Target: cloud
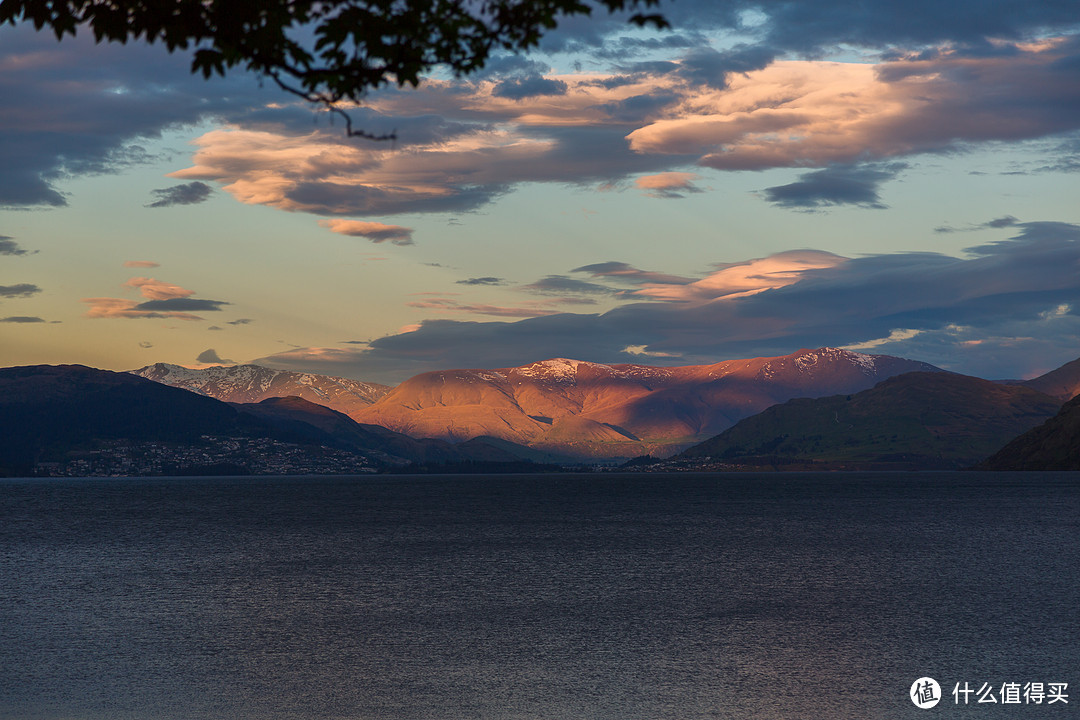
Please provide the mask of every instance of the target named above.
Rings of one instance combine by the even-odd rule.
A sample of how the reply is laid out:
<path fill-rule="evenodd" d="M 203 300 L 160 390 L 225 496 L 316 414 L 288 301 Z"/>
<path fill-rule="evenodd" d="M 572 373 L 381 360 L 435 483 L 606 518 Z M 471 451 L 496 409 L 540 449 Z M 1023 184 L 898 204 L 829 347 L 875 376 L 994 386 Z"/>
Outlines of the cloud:
<path fill-rule="evenodd" d="M 537 302 L 530 302 L 517 306 L 504 306 L 475 303 L 464 303 L 445 297 L 433 297 L 425 300 L 413 301 L 406 304 L 410 307 L 452 313 L 462 313 L 501 317 L 537 317 L 555 314 L 559 311 L 551 306 L 563 304 L 559 301 Z"/>
<path fill-rule="evenodd" d="M 568 294 L 599 294 L 603 295 L 612 294 L 618 291 L 609 287 L 560 275 L 550 275 L 542 279 L 526 285 L 520 286 L 522 290 L 539 294 L 553 294 L 557 295 Z"/>
<path fill-rule="evenodd" d="M 395 150 L 386 145 L 346 144 L 341 136 L 318 131 L 301 135 L 241 129 L 215 130 L 200 136 L 192 167 L 172 173 L 174 177 L 217 181 L 240 202 L 267 205 L 284 210 L 338 216 L 363 216 L 423 212 L 458 212 L 475 210 L 524 182 L 586 183 L 592 181 L 604 182 L 627 174 L 651 170 L 671 163 L 670 157 L 654 158 L 631 152 L 625 141 L 626 127 L 577 122 L 568 116 L 559 127 L 541 127 L 542 117 L 530 125 L 474 123 L 452 136 Z M 552 114 L 569 116 L 579 112 L 580 97 L 564 110 L 552 109 Z M 508 114 L 489 94 L 492 120 Z M 416 108 L 423 112 L 454 112 L 454 108 Z M 519 114 L 529 115 L 530 106 L 514 101 Z M 597 109 L 589 112 L 598 119 L 605 113 Z"/>
<path fill-rule="evenodd" d="M 1032 3 L 1021 0 L 1004 0 L 991 7 L 967 0 L 944 6 L 925 0 L 914 3 L 882 2 L 869 6 L 856 0 L 830 0 L 810 6 L 774 0 L 766 0 L 757 5 L 765 15 L 762 25 L 766 44 L 788 51 L 812 53 L 841 44 L 875 48 L 936 45 L 947 43 L 957 46 L 988 50 L 987 39 L 1000 38 L 1019 40 L 1055 27 L 1068 28 L 1076 24 L 1075 8 L 1066 3 L 1046 2 Z M 704 17 L 698 22 L 709 22 Z"/>
<path fill-rule="evenodd" d="M 508 54 L 504 55 L 495 55 L 486 62 L 483 68 L 479 69 L 474 76 L 485 79 L 518 75 L 541 75 L 549 71 L 549 64 L 537 60 L 533 60 L 521 54 Z"/>
<path fill-rule="evenodd" d="M 833 0 L 812 3 L 681 0 L 661 8 L 676 30 L 654 36 L 626 26 L 626 12 L 565 19 L 541 40 L 544 52 L 590 52 L 603 71 L 551 73 L 547 63 L 514 55 L 496 56 L 474 77 L 426 81 L 419 91 L 390 88 L 371 94 L 353 114 L 356 125 L 377 133 L 398 129 L 397 148 L 360 146 L 342 137 L 339 128 L 310 132 L 311 110 L 241 72 L 208 81 L 189 73 L 189 57 L 142 43 L 97 45 L 85 34 L 60 42 L 25 25 L 0 28 L 0 126 L 7 140 L 0 149 L 0 207 L 63 207 L 65 178 L 116 171 L 151 158 L 141 143 L 173 127 L 214 119 L 225 127 L 202 136 L 193 167 L 173 175 L 191 183 L 163 190 L 154 207 L 191 201 L 217 181 L 239 201 L 337 217 L 471 211 L 526 182 L 608 183 L 696 164 L 726 170 L 778 167 L 817 168 L 964 149 L 967 144 L 1054 136 L 1080 129 L 1076 108 L 1080 94 L 1076 12 L 1071 3 L 1021 1 L 899 4 Z M 708 44 L 723 34 L 743 42 L 715 49 Z M 859 54 L 860 62 L 830 63 L 820 58 Z"/>
<path fill-rule="evenodd" d="M 984 223 L 985 226 L 989 228 L 999 228 L 1012 227 L 1020 224 L 1020 221 L 1016 218 L 1012 216 L 1003 216 Z"/>
<path fill-rule="evenodd" d="M 19 283 L 19 284 L 8 286 L 0 285 L 0 298 L 22 298 L 29 297 L 35 294 L 42 292 L 41 288 L 36 285 L 27 283 Z"/>
<path fill-rule="evenodd" d="M 848 346 L 921 359 L 949 369 L 990 377 L 1023 377 L 1055 367 L 1080 356 L 1080 272 L 1080 226 L 1065 223 L 1031 222 L 1019 224 L 1013 238 L 969 248 L 962 257 L 927 252 L 882 254 L 848 258 L 809 249 L 717 266 L 709 275 L 689 285 L 646 285 L 642 289 L 649 302 L 629 302 L 604 313 L 584 314 L 560 312 L 513 321 L 426 320 L 410 331 L 375 339 L 366 346 L 308 354 L 304 348 L 258 360 L 275 366 L 318 370 L 326 362 L 338 374 L 395 382 L 420 371 L 458 367 L 509 367 L 556 355 L 600 362 L 623 362 L 646 353 L 660 364 L 708 363 L 726 359 L 787 354 L 801 347 Z"/>
<path fill-rule="evenodd" d="M 213 116 L 249 117 L 262 92 L 250 76 L 207 80 L 190 74 L 188 57 L 169 54 L 161 45 L 96 43 L 89 32 L 57 43 L 51 33 L 36 32 L 29 23 L 0 27 L 0 129 L 6 141 L 0 144 L 0 207 L 64 207 L 69 201 L 61 186 L 66 178 L 116 172 L 151 159 L 141 142 L 158 137 L 165 129 Z"/>
<path fill-rule="evenodd" d="M 627 74 L 578 72 L 544 76 L 567 87 L 560 94 L 507 96 L 490 76 L 459 80 L 431 80 L 415 91 L 389 90 L 372 94 L 358 118 L 373 128 L 394 123 L 416 124 L 416 134 L 402 147 L 354 144 L 331 131 L 295 131 L 294 126 L 226 127 L 199 137 L 192 166 L 172 173 L 172 177 L 218 183 L 240 202 L 331 216 L 359 216 L 474 211 L 524 183 L 565 183 L 610 187 L 636 176 L 638 187 L 658 197 L 679 197 L 698 190 L 694 176 L 679 169 L 692 165 L 730 171 L 793 167 L 805 173 L 797 182 L 768 188 L 763 195 L 782 208 L 814 208 L 837 204 L 882 207 L 878 188 L 901 170 L 896 160 L 921 154 L 963 151 L 979 143 L 1013 142 L 1058 136 L 1080 129 L 1080 61 L 1080 41 L 1064 37 L 1033 43 L 1005 43 L 997 53 L 943 45 L 926 52 L 897 53 L 877 63 L 790 59 L 768 62 L 775 47 L 689 53 L 680 60 L 639 64 Z"/>
<path fill-rule="evenodd" d="M 638 284 L 644 283 L 655 284 L 690 284 L 694 279 L 664 273 L 640 270 L 624 262 L 610 261 L 578 267 L 570 272 L 583 272 L 588 273 L 594 277 L 604 277 L 613 278 Z"/>
<path fill-rule="evenodd" d="M 757 47 L 767 48 L 778 54 L 820 56 L 839 47 L 879 50 L 900 47 L 923 47 L 946 44 L 985 50 L 988 38 L 1017 40 L 1075 26 L 1076 12 L 1069 2 L 1027 2 L 1023 0 L 1003 0 L 992 5 L 966 0 L 945 4 L 924 0 L 913 2 L 886 0 L 868 4 L 859 0 L 823 0 L 812 3 L 794 3 L 783 0 L 719 2 L 712 0 L 682 0 L 663 4 L 660 10 L 675 30 L 645 39 L 627 29 L 625 13 L 608 16 L 598 13 L 588 19 L 570 18 L 542 39 L 541 48 L 547 52 L 570 49 L 581 51 L 592 50 L 596 57 L 640 57 L 643 50 L 653 53 L 663 47 L 704 47 L 702 35 L 723 29 L 754 38 Z M 737 47 L 728 52 L 736 55 L 742 48 Z"/>
<path fill-rule="evenodd" d="M 195 292 L 179 286 L 157 280 L 153 278 L 137 277 L 126 281 L 124 286 L 138 288 L 143 296 L 149 300 L 164 300 L 189 297 Z"/>
<path fill-rule="evenodd" d="M 234 325 L 244 325 L 256 322 L 252 319 L 248 318 L 239 318 L 232 321 L 227 321 L 227 324 Z"/>
<path fill-rule="evenodd" d="M 887 337 L 865 341 L 846 346 L 842 349 L 865 352 L 871 350 L 893 343 L 909 340 L 922 334 L 922 330 L 907 328 L 898 328 L 891 331 Z"/>
<path fill-rule="evenodd" d="M 236 361 L 220 358 L 214 349 L 208 349 L 197 355 L 196 362 L 203 364 L 211 364 L 215 365 L 230 364 L 235 364 Z"/>
<path fill-rule="evenodd" d="M 648 351 L 645 345 L 637 345 L 624 347 L 622 352 L 628 355 L 637 357 L 656 358 L 678 358 L 678 355 L 671 353 Z"/>
<path fill-rule="evenodd" d="M 169 313 L 155 312 L 138 308 L 135 301 L 119 298 L 95 297 L 82 299 L 81 302 L 90 305 L 84 317 L 95 319 L 143 319 L 172 317 L 177 319 L 192 320 L 201 320 L 198 316 L 187 313 Z"/>
<path fill-rule="evenodd" d="M 754 46 L 743 44 L 722 53 L 711 48 L 697 48 L 684 57 L 675 70 L 677 74 L 694 84 L 701 85 L 717 90 L 727 89 L 729 76 L 733 73 L 747 73 L 765 68 L 774 61 L 777 53 L 767 46 Z"/>
<path fill-rule="evenodd" d="M 219 311 L 230 302 L 193 298 L 194 291 L 151 278 L 137 277 L 128 280 L 124 285 L 128 287 L 137 288 L 146 301 L 138 302 L 122 298 L 110 298 L 104 297 L 86 298 L 81 301 L 91 306 L 84 316 L 97 319 L 108 318 L 141 319 L 148 318 L 170 318 L 188 320 L 202 320 L 192 312 L 209 311 Z"/>
<path fill-rule="evenodd" d="M 145 206 L 151 208 L 159 208 L 180 205 L 189 205 L 201 203 L 208 199 L 213 191 L 213 187 L 198 181 L 168 188 L 151 190 L 152 194 L 156 195 L 158 199 Z"/>
<path fill-rule="evenodd" d="M 544 77 L 538 74 L 528 75 L 528 76 L 509 78 L 498 83 L 492 91 L 492 96 L 517 100 L 540 96 L 563 95 L 569 90 L 566 82 L 556 79 Z"/>
<path fill-rule="evenodd" d="M 20 256 L 28 254 L 29 252 L 18 245 L 12 237 L 0 235 L 0 255 L 5 255 Z"/>
<path fill-rule="evenodd" d="M 701 279 L 686 283 L 649 283 L 632 292 L 632 296 L 676 303 L 699 303 L 722 299 L 745 297 L 799 283 L 811 271 L 834 267 L 842 264 L 847 260 L 835 254 L 812 250 L 793 250 L 741 262 L 715 265 L 718 269 Z"/>
<path fill-rule="evenodd" d="M 138 304 L 135 308 L 136 310 L 157 312 L 220 311 L 222 307 L 231 303 L 222 301 L 190 298 L 175 298 L 151 300 Z"/>
<path fill-rule="evenodd" d="M 470 278 L 463 280 L 456 281 L 456 284 L 467 285 L 498 286 L 505 284 L 505 279 L 494 277 L 480 277 L 478 278 Z"/>
<path fill-rule="evenodd" d="M 329 220 L 320 220 L 319 225 L 329 229 L 333 232 L 353 237 L 364 237 L 376 243 L 389 241 L 397 245 L 413 245 L 412 235 L 413 229 L 400 226 L 380 223 L 338 219 Z"/>
<path fill-rule="evenodd" d="M 965 143 L 1020 140 L 1048 136 L 1076 129 L 1080 124 L 1072 109 L 1080 102 L 1080 68 L 1068 64 L 1077 54 L 1076 42 L 1064 40 L 1033 46 L 1016 47 L 1010 56 L 973 57 L 957 50 L 939 52 L 928 58 L 902 57 L 879 65 L 814 61 L 778 61 L 763 69 L 731 77 L 726 91 L 688 88 L 683 100 L 686 111 L 678 116 L 659 119 L 628 134 L 632 149 L 642 153 L 696 153 L 702 166 L 726 170 L 843 165 L 861 161 L 959 149 Z"/>
<path fill-rule="evenodd" d="M 131 268 L 151 268 L 160 267 L 159 263 L 148 261 L 125 261 L 122 267 Z"/>
<path fill-rule="evenodd" d="M 988 229 L 998 229 L 1020 225 L 1020 221 L 1016 218 L 1010 215 L 1006 215 L 980 224 L 959 228 L 948 226 L 941 226 L 934 229 L 934 232 L 939 233 L 967 232 Z"/>
<path fill-rule="evenodd" d="M 787 208 L 806 209 L 845 204 L 877 209 L 886 207 L 880 200 L 878 189 L 879 185 L 894 178 L 907 166 L 902 163 L 892 163 L 887 165 L 849 166 L 833 166 L 825 169 L 802 174 L 799 181 L 786 185 L 767 188 L 764 192 L 767 200 L 776 205 Z"/>
<path fill-rule="evenodd" d="M 154 347 L 154 345 L 150 342 L 144 341 L 138 343 L 139 347 L 143 349 L 149 349 Z"/>
<path fill-rule="evenodd" d="M 27 316 L 10 316 L 0 319 L 0 322 L 5 323 L 25 324 L 36 323 L 43 323 L 46 321 L 39 317 Z"/>
<path fill-rule="evenodd" d="M 699 193 L 703 191 L 692 182 L 700 178 L 696 173 L 674 172 L 674 171 L 639 177 L 635 181 L 635 186 L 645 191 L 648 196 L 660 198 L 682 198 L 688 193 Z"/>

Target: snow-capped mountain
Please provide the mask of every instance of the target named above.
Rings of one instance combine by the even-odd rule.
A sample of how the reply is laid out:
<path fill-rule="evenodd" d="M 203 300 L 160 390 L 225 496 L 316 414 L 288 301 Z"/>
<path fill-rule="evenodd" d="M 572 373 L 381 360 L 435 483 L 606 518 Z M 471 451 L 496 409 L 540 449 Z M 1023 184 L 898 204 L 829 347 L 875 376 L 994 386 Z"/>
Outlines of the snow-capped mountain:
<path fill-rule="evenodd" d="M 646 453 L 669 453 L 722 432 L 739 420 L 788 399 L 852 393 L 872 387 L 883 379 L 906 372 L 939 370 L 925 363 L 881 355 L 870 355 L 832 348 L 822 348 L 780 357 L 734 360 L 701 366 L 661 367 L 627 364 L 608 365 L 560 358 L 546 360 L 519 367 L 490 370 L 450 370 L 425 373 L 407 380 L 373 404 L 352 415 L 357 421 L 378 425 L 416 437 L 462 440 L 479 436 L 492 436 L 535 447 L 592 456 L 625 456 Z"/>
<path fill-rule="evenodd" d="M 927 363 L 822 347 L 779 357 L 724 361 L 709 365 L 670 367 L 623 364 L 609 365 L 562 358 L 548 359 L 513 368 L 444 370 L 417 375 L 395 388 L 329 376 L 283 371 L 252 365 L 191 369 L 161 363 L 137 370 L 133 374 L 230 402 L 254 403 L 270 397 L 296 396 L 343 413 L 361 423 L 377 425 L 415 437 L 461 441 L 485 435 L 559 453 L 598 457 L 669 454 L 716 435 L 742 419 L 788 399 L 852 393 L 872 387 L 883 379 L 906 372 L 938 370 Z"/>
<path fill-rule="evenodd" d="M 191 369 L 171 364 L 159 363 L 133 371 L 133 374 L 164 384 L 182 388 L 227 402 L 246 403 L 257 403 L 267 398 L 296 396 L 350 415 L 371 404 L 391 390 L 389 386 L 363 382 L 338 377 L 278 370 L 255 365 L 217 366 L 200 369 Z"/>

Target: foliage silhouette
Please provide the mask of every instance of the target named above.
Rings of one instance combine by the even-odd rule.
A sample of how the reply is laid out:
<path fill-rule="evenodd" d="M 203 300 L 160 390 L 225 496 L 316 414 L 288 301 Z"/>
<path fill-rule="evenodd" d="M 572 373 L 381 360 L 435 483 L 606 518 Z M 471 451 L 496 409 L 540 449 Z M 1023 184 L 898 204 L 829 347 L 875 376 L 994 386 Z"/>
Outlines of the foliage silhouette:
<path fill-rule="evenodd" d="M 632 11 L 629 21 L 640 26 L 668 27 L 662 15 L 644 12 L 659 5 L 659 0 L 419 0 L 0 0 L 0 23 L 31 22 L 38 30 L 49 28 L 60 40 L 84 27 L 92 31 L 96 40 L 125 43 L 132 40 L 164 44 L 169 51 L 194 49 L 191 71 L 209 77 L 239 66 L 272 79 L 281 88 L 345 117 L 347 135 L 381 139 L 390 138 L 353 129 L 348 115 L 337 105 L 343 101 L 359 102 L 368 91 L 387 84 L 418 86 L 424 73 L 440 65 L 460 76 L 480 69 L 496 50 L 522 51 L 532 47 L 565 16 L 589 15 L 595 6 L 610 12 Z"/>

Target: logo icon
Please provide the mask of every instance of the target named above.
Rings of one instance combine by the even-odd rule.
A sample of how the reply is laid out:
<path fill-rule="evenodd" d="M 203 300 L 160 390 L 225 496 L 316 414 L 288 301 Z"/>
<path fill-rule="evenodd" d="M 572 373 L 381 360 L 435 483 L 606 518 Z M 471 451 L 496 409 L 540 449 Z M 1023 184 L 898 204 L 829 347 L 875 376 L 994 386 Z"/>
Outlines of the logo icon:
<path fill-rule="evenodd" d="M 922 677 L 915 681 L 911 687 L 910 694 L 913 703 L 918 707 L 922 709 L 928 709 L 937 705 L 941 698 L 941 691 L 940 686 L 937 681 L 929 677 Z"/>

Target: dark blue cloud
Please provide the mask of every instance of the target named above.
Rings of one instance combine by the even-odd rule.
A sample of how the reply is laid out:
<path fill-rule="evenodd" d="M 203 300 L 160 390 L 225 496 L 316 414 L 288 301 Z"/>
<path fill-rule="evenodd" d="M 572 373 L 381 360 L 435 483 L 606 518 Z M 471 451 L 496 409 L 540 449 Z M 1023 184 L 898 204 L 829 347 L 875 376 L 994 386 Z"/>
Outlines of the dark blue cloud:
<path fill-rule="evenodd" d="M 638 123 L 643 123 L 649 120 L 653 116 L 680 99 L 678 95 L 668 92 L 656 92 L 646 94 L 636 95 L 617 102 L 605 104 L 598 106 L 607 112 L 612 119 L 619 122 Z"/>
<path fill-rule="evenodd" d="M 29 252 L 18 245 L 11 236 L 0 235 L 0 255 L 5 255 L 20 256 L 28 254 Z"/>
<path fill-rule="evenodd" d="M 746 73 L 766 67 L 774 61 L 777 52 L 765 46 L 755 46 L 741 45 L 733 49 L 723 52 L 719 52 L 710 48 L 700 48 L 684 57 L 676 73 L 691 83 L 703 85 L 722 90 L 727 87 L 729 73 Z"/>
<path fill-rule="evenodd" d="M 1080 20 L 1074 0 L 997 0 L 991 4 L 980 0 L 957 0 L 948 3 L 937 0 L 823 0 L 812 2 L 792 2 L 788 0 L 663 0 L 658 10 L 672 23 L 671 36 L 679 38 L 721 30 L 734 30 L 779 53 L 814 57 L 842 45 L 879 49 L 946 44 L 969 47 L 978 52 L 1008 52 L 1004 48 L 986 43 L 988 39 L 1024 39 L 1041 32 L 1071 32 Z M 633 34 L 627 32 L 627 13 L 607 14 L 597 10 L 590 18 L 567 18 L 541 41 L 541 51 L 591 51 L 598 56 L 618 56 L 620 50 L 633 51 Z M 632 39 L 624 45 L 615 39 L 621 36 Z"/>
<path fill-rule="evenodd" d="M 835 166 L 802 174 L 799 181 L 786 185 L 770 187 L 764 190 L 766 199 L 773 204 L 786 208 L 807 209 L 838 205 L 855 205 L 868 208 L 881 209 L 887 207 L 880 200 L 879 185 L 894 178 L 907 166 L 899 162 L 886 165 L 846 166 Z"/>
<path fill-rule="evenodd" d="M 28 283 L 21 283 L 7 286 L 0 284 L 0 298 L 20 298 L 29 297 L 42 291 L 41 288 L 36 285 Z"/>
<path fill-rule="evenodd" d="M 201 203 L 208 199 L 213 191 L 213 187 L 198 181 L 162 189 L 155 189 L 150 192 L 159 198 L 145 207 L 154 208 L 168 207 L 178 205 L 189 205 Z"/>
<path fill-rule="evenodd" d="M 286 193 L 288 200 L 302 205 L 306 211 L 319 214 L 360 216 L 373 215 L 390 215 L 411 212 L 462 212 L 475 210 L 510 190 L 510 184 L 496 183 L 481 185 L 449 185 L 447 193 L 436 195 L 419 195 L 409 192 L 397 193 L 374 187 L 330 182 L 302 182 L 289 189 Z"/>
<path fill-rule="evenodd" d="M 968 232 L 988 229 L 998 229 L 1016 226 L 1021 224 L 1019 220 L 1015 217 L 1010 215 L 1005 215 L 980 224 L 959 228 L 948 226 L 941 226 L 934 229 L 934 232 L 939 233 Z"/>
<path fill-rule="evenodd" d="M 196 362 L 204 364 L 234 364 L 234 361 L 220 358 L 214 349 L 208 349 L 197 355 Z"/>
<path fill-rule="evenodd" d="M 617 37 L 607 42 L 594 53 L 597 57 L 612 60 L 621 60 L 628 61 L 647 53 L 701 47 L 707 45 L 709 39 L 703 34 L 683 29 L 679 31 L 670 31 L 651 37 L 639 37 L 625 36 Z"/>
<path fill-rule="evenodd" d="M 550 275 L 540 280 L 521 286 L 523 290 L 539 294 L 552 295 L 575 294 L 612 294 L 618 291 L 609 287 L 560 275 Z"/>
<path fill-rule="evenodd" d="M 511 55 L 498 55 L 490 59 L 473 77 L 480 78 L 487 78 L 512 75 L 542 75 L 550 69 L 548 64 L 539 60 L 533 60 L 522 54 L 513 54 Z"/>
<path fill-rule="evenodd" d="M 194 298 L 170 298 L 159 300 L 152 300 L 137 304 L 134 309 L 140 311 L 186 312 L 197 311 L 220 311 L 222 307 L 231 303 L 222 301 L 198 299 Z"/>
<path fill-rule="evenodd" d="M 0 207 L 65 206 L 68 202 L 58 184 L 70 176 L 115 172 L 150 159 L 138 140 L 158 138 L 165 129 L 213 117 L 241 117 L 248 107 L 263 105 L 278 92 L 260 91 L 254 78 L 242 76 L 208 81 L 189 73 L 189 58 L 169 54 L 160 46 L 95 44 L 86 33 L 59 43 L 48 34 L 35 32 L 29 24 L 15 27 L 0 25 L 0 64 L 20 70 L 0 73 L 0 168 Z"/>
<path fill-rule="evenodd" d="M 609 261 L 573 268 L 571 272 L 589 273 L 594 278 L 600 277 L 637 284 L 663 284 L 684 285 L 692 283 L 694 279 L 658 272 L 641 270 L 625 262 L 613 261 Z"/>
<path fill-rule="evenodd" d="M 538 74 L 510 78 L 502 81 L 496 85 L 492 92 L 494 96 L 517 100 L 537 96 L 564 95 L 569 88 L 564 81 L 544 77 Z"/>

